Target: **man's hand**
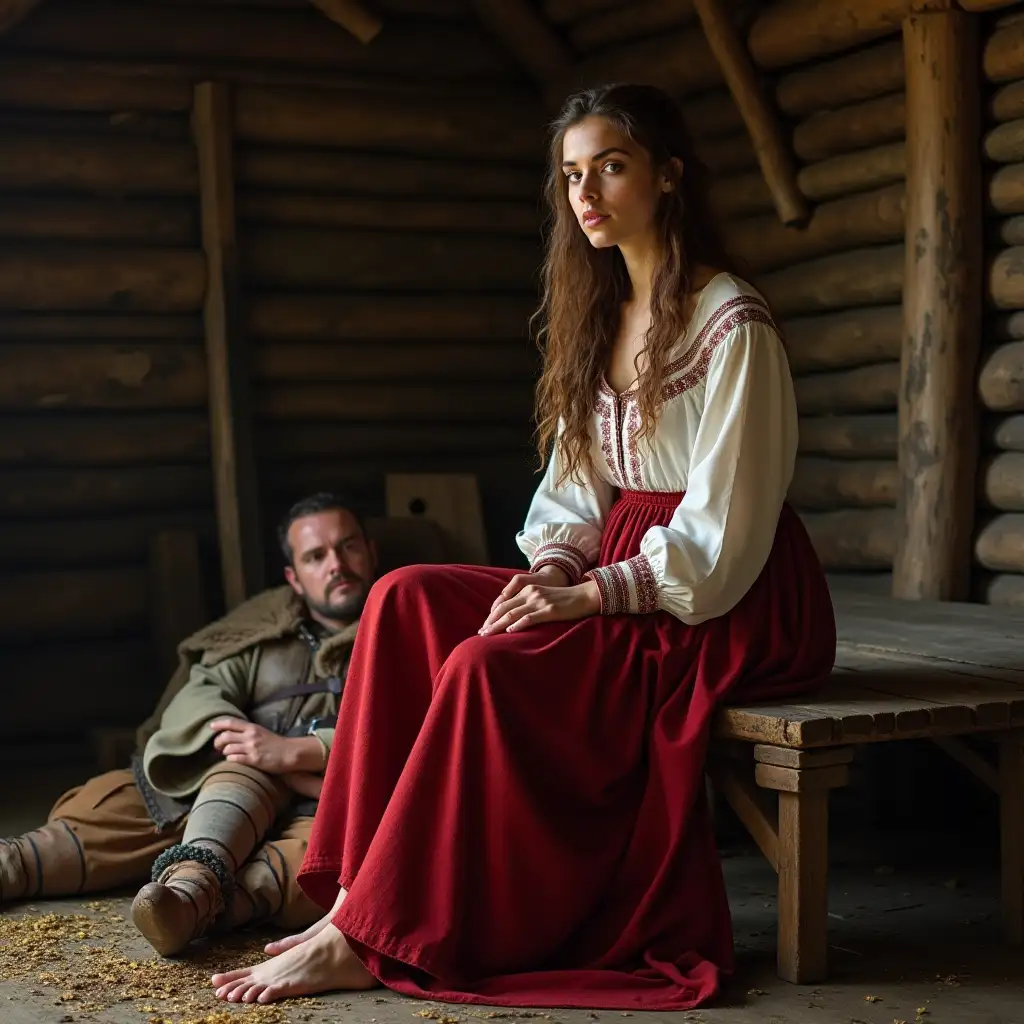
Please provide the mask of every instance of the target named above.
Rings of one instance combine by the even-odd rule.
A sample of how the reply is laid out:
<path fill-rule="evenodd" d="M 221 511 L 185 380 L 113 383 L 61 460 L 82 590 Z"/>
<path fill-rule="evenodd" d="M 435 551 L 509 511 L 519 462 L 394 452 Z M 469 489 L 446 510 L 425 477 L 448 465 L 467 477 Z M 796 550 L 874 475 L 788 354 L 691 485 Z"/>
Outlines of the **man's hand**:
<path fill-rule="evenodd" d="M 588 580 L 577 586 L 539 584 L 535 582 L 528 582 L 509 597 L 500 596 L 484 625 L 479 631 L 481 635 L 489 635 L 501 632 L 516 632 L 537 624 L 554 621 L 574 621 L 600 613 L 600 595 L 596 582 Z M 513 585 L 521 577 L 517 577 L 512 581 Z"/>
<path fill-rule="evenodd" d="M 228 717 L 209 722 L 210 729 L 215 732 L 214 747 L 230 762 L 243 764 L 276 775 L 294 772 L 311 771 L 323 768 L 323 749 L 316 737 L 282 737 L 256 724 L 240 719 Z"/>

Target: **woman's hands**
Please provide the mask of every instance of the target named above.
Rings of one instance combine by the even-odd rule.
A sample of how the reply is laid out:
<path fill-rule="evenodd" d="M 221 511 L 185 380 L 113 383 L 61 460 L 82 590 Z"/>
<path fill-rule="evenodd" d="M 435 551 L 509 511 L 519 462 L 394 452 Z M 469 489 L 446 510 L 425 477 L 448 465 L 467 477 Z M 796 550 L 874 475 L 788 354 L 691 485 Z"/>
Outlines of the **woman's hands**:
<path fill-rule="evenodd" d="M 543 622 L 556 621 L 575 621 L 600 612 L 600 597 L 597 584 L 591 580 L 569 587 L 567 573 L 550 564 L 535 572 L 517 574 L 502 591 L 494 603 L 487 619 L 479 631 L 480 636 L 503 632 L 515 632 Z"/>

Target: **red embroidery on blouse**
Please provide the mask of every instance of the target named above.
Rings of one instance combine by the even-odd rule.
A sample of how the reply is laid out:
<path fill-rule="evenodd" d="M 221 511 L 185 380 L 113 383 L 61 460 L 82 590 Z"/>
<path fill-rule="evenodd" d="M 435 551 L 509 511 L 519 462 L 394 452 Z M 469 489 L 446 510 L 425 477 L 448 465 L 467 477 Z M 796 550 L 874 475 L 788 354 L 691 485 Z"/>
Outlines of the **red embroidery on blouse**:
<path fill-rule="evenodd" d="M 641 614 L 651 613 L 658 609 L 658 591 L 656 579 L 649 559 L 646 555 L 640 554 L 627 560 L 626 565 L 633 576 L 637 597 L 637 611 Z"/>
<path fill-rule="evenodd" d="M 566 571 L 572 584 L 579 583 L 588 565 L 588 560 L 580 549 L 570 544 L 554 542 L 548 542 L 539 546 L 535 553 L 531 569 L 535 571 L 547 564 L 552 564 Z"/>

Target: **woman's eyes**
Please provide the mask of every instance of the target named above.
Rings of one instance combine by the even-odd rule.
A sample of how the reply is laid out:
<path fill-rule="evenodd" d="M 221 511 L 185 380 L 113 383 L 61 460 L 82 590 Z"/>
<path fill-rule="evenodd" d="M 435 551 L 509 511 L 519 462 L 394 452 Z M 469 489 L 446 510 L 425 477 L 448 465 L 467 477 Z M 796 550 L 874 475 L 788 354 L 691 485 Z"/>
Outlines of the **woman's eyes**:
<path fill-rule="evenodd" d="M 609 161 L 602 166 L 602 171 L 608 171 L 615 174 L 623 168 L 623 164 L 615 161 Z M 578 182 L 582 176 L 582 172 L 578 171 L 573 171 L 566 174 L 567 180 L 571 182 Z"/>

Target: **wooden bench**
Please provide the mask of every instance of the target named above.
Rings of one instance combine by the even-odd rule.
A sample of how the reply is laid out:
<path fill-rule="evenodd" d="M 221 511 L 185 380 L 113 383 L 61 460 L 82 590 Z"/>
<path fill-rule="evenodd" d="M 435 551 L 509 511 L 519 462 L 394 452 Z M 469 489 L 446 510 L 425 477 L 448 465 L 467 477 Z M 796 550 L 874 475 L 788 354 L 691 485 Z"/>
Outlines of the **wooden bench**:
<path fill-rule="evenodd" d="M 793 983 L 816 983 L 826 977 L 828 792 L 846 784 L 857 744 L 929 738 L 1000 794 L 1002 904 L 1005 935 L 1013 944 L 1024 942 L 1024 613 L 972 604 L 907 602 L 872 595 L 836 592 L 834 596 L 839 638 L 836 668 L 828 684 L 801 704 L 732 706 L 720 711 L 707 767 L 716 792 L 727 800 L 778 874 L 778 974 Z M 992 762 L 959 737 L 982 734 L 995 743 L 999 756 Z"/>

